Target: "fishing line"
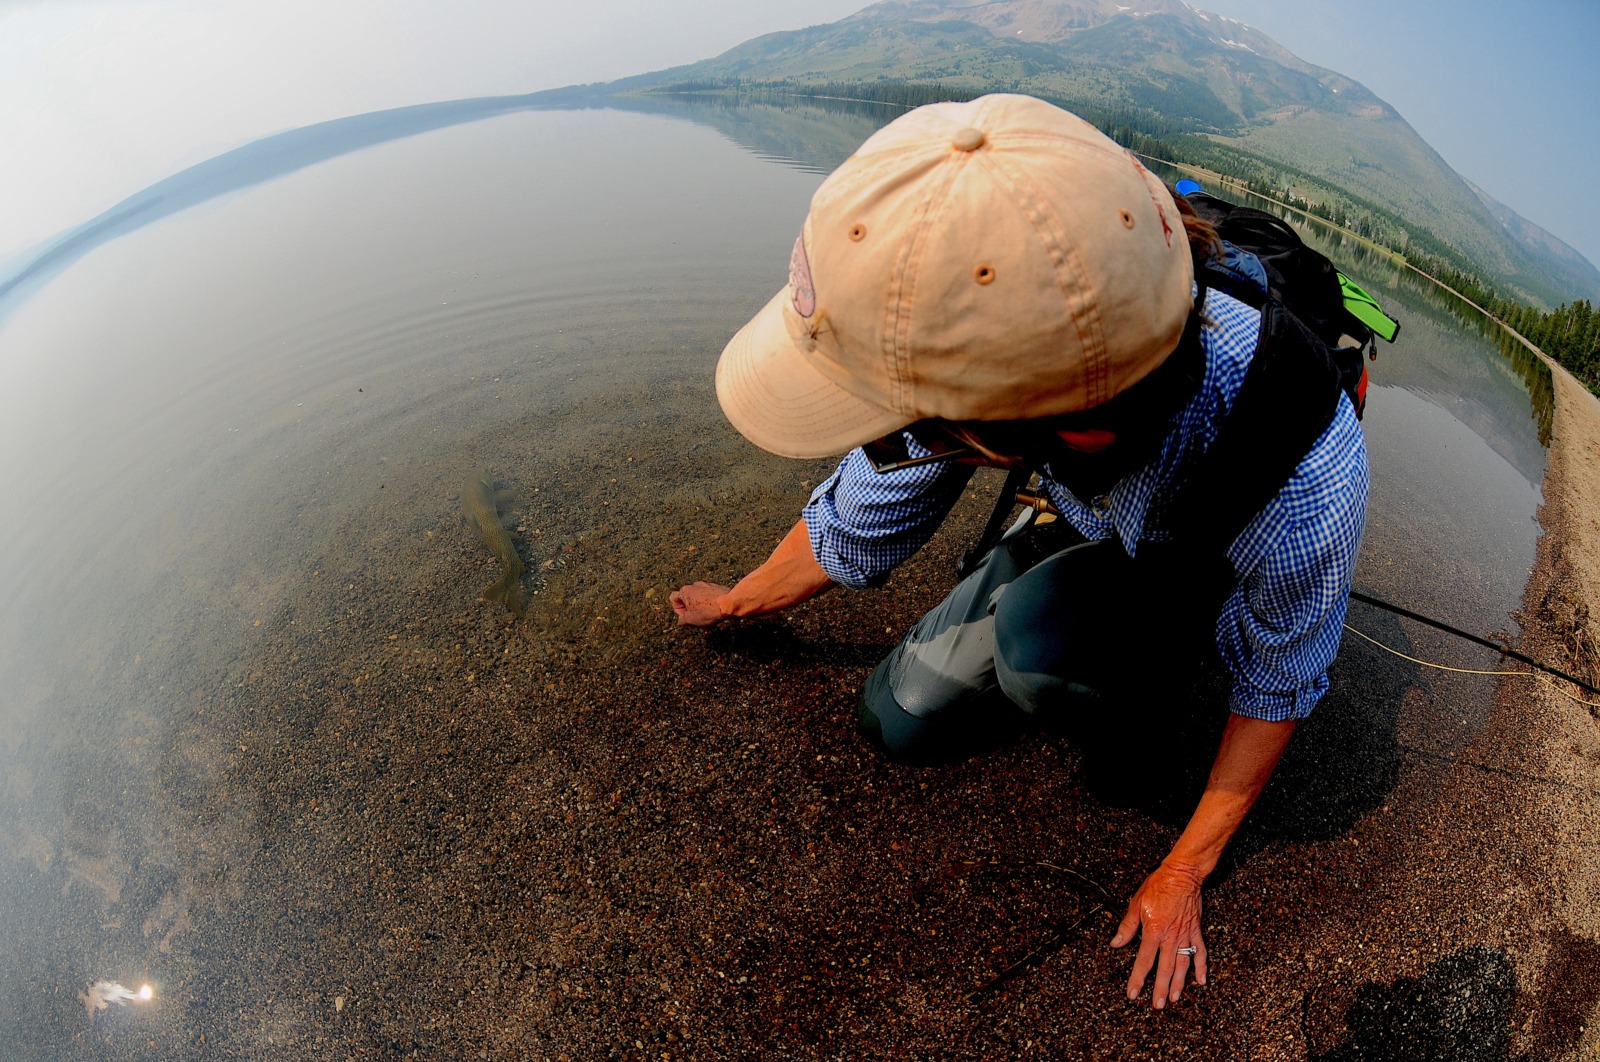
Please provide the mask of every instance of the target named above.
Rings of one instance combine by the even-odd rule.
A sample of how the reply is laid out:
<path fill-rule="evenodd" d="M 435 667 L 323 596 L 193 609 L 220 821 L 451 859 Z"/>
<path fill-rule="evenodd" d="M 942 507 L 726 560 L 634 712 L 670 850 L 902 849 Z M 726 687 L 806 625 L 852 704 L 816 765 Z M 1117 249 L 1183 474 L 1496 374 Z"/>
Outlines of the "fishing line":
<path fill-rule="evenodd" d="M 1600 695 L 1600 688 L 1515 650 L 1508 645 L 1486 639 L 1357 591 L 1351 591 L 1351 598 L 1470 641 L 1571 683 L 1588 692 Z M 1496 676 L 1512 676 L 1541 677 L 1522 672 L 1464 669 L 1430 662 L 1406 655 L 1360 631 L 1346 623 L 1343 627 L 1367 641 L 1396 656 L 1416 664 L 1450 672 Z M 1591 707 L 1600 707 L 1600 704 L 1581 700 L 1545 680 L 1546 684 L 1561 695 Z"/>
<path fill-rule="evenodd" d="M 1466 669 L 1431 662 L 1407 655 L 1383 643 L 1346 623 L 1343 628 L 1386 652 L 1412 663 L 1448 672 L 1479 675 L 1532 678 L 1536 679 L 1556 693 L 1581 705 L 1593 708 L 1600 708 L 1600 702 L 1586 701 L 1564 690 L 1541 674 L 1526 672 Z"/>

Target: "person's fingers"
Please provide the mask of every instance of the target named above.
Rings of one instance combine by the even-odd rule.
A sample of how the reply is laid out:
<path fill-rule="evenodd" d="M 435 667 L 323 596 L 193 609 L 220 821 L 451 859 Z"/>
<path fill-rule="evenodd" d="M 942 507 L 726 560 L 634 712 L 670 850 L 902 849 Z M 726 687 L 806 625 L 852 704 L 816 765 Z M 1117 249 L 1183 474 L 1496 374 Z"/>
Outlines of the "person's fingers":
<path fill-rule="evenodd" d="M 1127 984 L 1127 995 L 1130 1000 L 1138 998 L 1151 969 L 1155 965 L 1159 948 L 1153 935 L 1147 932 L 1142 935 L 1136 959 Z"/>
<path fill-rule="evenodd" d="M 1131 902 L 1111 942 L 1114 947 L 1125 946 L 1137 934 L 1140 938 L 1139 948 L 1127 984 L 1128 999 L 1133 1000 L 1141 995 L 1147 979 L 1151 980 L 1152 1004 L 1157 1010 L 1181 998 L 1192 976 L 1195 984 L 1204 984 L 1206 979 L 1204 943 L 1199 930 L 1200 901 L 1197 882 L 1186 884 L 1181 875 L 1168 881 L 1159 871 L 1149 877 Z"/>
<path fill-rule="evenodd" d="M 1191 962 L 1191 957 L 1180 952 L 1174 956 L 1172 974 L 1167 995 L 1168 1001 L 1177 1002 L 1181 997 L 1186 981 L 1187 974 L 1190 968 Z"/>
<path fill-rule="evenodd" d="M 1112 948 L 1120 948 L 1131 942 L 1140 924 L 1140 915 L 1137 903 L 1137 896 L 1130 904 L 1128 910 L 1121 921 L 1111 942 Z"/>
<path fill-rule="evenodd" d="M 1175 946 L 1172 940 L 1168 939 L 1158 949 L 1159 954 L 1153 986 L 1153 1006 L 1157 1009 L 1164 1008 L 1169 998 L 1169 990 L 1174 972 Z"/>
<path fill-rule="evenodd" d="M 670 594 L 669 598 L 680 626 L 705 627 L 713 626 L 727 618 L 718 605 L 721 595 L 727 592 L 727 588 L 703 581 L 681 587 Z"/>
<path fill-rule="evenodd" d="M 683 586 L 669 595 L 669 600 L 681 625 L 707 626 L 721 618 L 714 604 L 717 595 L 722 592 L 722 588 L 703 581 Z"/>
<path fill-rule="evenodd" d="M 687 624 L 691 618 L 691 604 L 683 589 L 672 593 L 668 599 L 680 624 Z"/>

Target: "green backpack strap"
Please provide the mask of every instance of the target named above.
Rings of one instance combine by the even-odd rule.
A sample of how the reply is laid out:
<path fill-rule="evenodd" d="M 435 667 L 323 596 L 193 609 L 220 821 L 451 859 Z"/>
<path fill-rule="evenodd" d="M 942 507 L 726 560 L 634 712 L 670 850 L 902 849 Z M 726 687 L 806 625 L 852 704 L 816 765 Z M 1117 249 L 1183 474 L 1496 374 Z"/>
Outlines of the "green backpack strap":
<path fill-rule="evenodd" d="M 1398 334 L 1401 324 L 1385 313 L 1376 300 L 1340 270 L 1337 274 L 1345 309 L 1377 337 L 1392 343 Z"/>

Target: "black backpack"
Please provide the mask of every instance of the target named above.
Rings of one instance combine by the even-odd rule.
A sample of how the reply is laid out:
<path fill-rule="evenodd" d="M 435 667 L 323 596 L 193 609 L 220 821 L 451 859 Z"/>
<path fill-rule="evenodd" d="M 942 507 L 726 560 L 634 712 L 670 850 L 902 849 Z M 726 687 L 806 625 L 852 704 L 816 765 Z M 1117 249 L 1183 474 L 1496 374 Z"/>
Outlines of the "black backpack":
<path fill-rule="evenodd" d="M 1348 396 L 1359 418 L 1364 411 L 1368 356 L 1375 356 L 1375 329 L 1348 309 L 1346 291 L 1353 291 L 1369 305 L 1365 311 L 1391 343 L 1399 327 L 1368 295 L 1342 275 L 1324 255 L 1306 246 L 1296 231 L 1276 216 L 1193 191 L 1186 198 L 1226 241 L 1258 258 L 1267 273 L 1267 290 L 1216 263 L 1200 271 L 1197 316 L 1207 288 L 1217 289 L 1261 311 L 1260 338 L 1240 390 L 1214 441 L 1168 510 L 1171 542 L 1141 544 L 1135 570 L 1149 597 L 1160 596 L 1157 587 L 1181 584 L 1192 617 L 1215 616 L 1240 577 L 1226 558 L 1227 548 L 1285 484 L 1335 416 L 1341 391 Z M 1010 475 L 978 545 L 964 556 L 959 574 L 969 574 L 993 546 L 1031 472 L 1021 468 Z M 1184 334 L 1183 343 L 1198 343 L 1198 315 Z"/>
<path fill-rule="evenodd" d="M 1223 268 L 1206 269 L 1196 281 L 1260 309 L 1268 297 L 1280 303 L 1324 344 L 1358 416 L 1363 416 L 1367 384 L 1366 361 L 1376 357 L 1375 339 L 1380 336 L 1392 343 L 1400 326 L 1380 310 L 1375 301 L 1340 272 L 1326 256 L 1307 246 L 1292 226 L 1272 213 L 1237 205 L 1197 190 L 1184 197 L 1200 217 L 1211 223 L 1224 241 L 1255 256 L 1265 269 L 1268 289 L 1264 293 L 1255 283 Z M 1352 312 L 1351 305 L 1363 306 L 1367 321 Z"/>

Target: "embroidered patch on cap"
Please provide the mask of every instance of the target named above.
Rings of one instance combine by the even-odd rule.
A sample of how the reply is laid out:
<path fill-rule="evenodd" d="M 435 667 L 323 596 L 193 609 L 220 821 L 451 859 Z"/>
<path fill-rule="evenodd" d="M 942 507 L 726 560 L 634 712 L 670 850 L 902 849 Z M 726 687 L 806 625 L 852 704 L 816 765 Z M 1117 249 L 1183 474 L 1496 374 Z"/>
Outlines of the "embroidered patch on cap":
<path fill-rule="evenodd" d="M 816 298 L 803 234 L 797 238 L 792 252 L 789 273 L 789 281 L 792 294 L 792 303 L 795 310 L 802 318 L 808 319 L 814 314 L 816 307 Z"/>

